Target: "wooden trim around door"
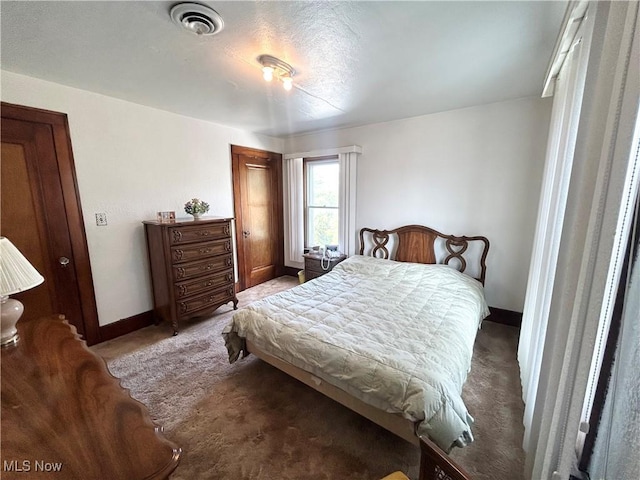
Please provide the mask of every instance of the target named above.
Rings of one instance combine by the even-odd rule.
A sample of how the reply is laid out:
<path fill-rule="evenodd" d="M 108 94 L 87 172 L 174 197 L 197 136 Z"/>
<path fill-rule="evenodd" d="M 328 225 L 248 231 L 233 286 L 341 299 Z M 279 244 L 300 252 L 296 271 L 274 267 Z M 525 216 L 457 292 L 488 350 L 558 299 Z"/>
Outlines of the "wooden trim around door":
<path fill-rule="evenodd" d="M 83 317 L 86 342 L 90 345 L 100 342 L 100 330 L 88 249 L 74 163 L 67 114 L 2 102 L 0 105 L 2 117 L 28 122 L 34 122 L 47 124 L 51 126 L 58 162 L 58 166 L 64 199 L 64 206 L 69 225 L 59 227 L 68 227 L 72 247 L 74 266 L 76 273 Z"/>

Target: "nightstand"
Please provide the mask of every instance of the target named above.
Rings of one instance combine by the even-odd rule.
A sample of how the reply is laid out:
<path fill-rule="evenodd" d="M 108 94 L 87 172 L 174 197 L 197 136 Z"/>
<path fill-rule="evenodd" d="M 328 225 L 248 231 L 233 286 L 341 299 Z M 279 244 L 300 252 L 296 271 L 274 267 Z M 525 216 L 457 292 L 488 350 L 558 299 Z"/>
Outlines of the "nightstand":
<path fill-rule="evenodd" d="M 315 253 L 308 253 L 303 255 L 305 264 L 305 281 L 308 281 L 318 277 L 330 271 L 340 262 L 347 258 L 346 254 L 337 257 L 331 258 L 324 257 L 323 255 Z"/>

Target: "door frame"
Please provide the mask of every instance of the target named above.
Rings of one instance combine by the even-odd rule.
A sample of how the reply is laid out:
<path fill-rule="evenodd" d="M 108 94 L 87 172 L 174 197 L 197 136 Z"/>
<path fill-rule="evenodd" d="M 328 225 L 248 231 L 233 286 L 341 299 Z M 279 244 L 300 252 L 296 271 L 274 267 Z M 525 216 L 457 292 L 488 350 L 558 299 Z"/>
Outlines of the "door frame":
<path fill-rule="evenodd" d="M 82 322 L 84 326 L 85 340 L 89 346 L 100 342 L 100 330 L 88 248 L 81 205 L 79 196 L 67 114 L 2 102 L 0 104 L 2 118 L 49 125 L 51 129 L 56 153 L 58 169 L 64 201 L 64 206 L 72 251 L 72 260 L 76 275 L 82 313 Z"/>
<path fill-rule="evenodd" d="M 237 291 L 242 291 L 246 289 L 246 261 L 244 251 L 244 237 L 242 236 L 243 226 L 242 197 L 243 192 L 240 177 L 239 155 L 270 160 L 274 161 L 279 191 L 274 199 L 277 216 L 275 220 L 277 224 L 277 236 L 275 240 L 277 242 L 278 260 L 276 275 L 281 275 L 284 270 L 284 236 L 283 191 L 282 154 L 241 146 L 231 145 L 232 171 L 233 195 L 234 207 L 237 267 L 238 278 Z"/>

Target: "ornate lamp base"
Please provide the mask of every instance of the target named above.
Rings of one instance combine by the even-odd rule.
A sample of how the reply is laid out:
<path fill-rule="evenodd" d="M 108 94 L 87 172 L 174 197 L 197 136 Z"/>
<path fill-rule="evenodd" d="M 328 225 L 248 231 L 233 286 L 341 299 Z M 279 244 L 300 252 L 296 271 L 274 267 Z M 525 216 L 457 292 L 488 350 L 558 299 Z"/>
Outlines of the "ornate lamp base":
<path fill-rule="evenodd" d="M 19 339 L 16 326 L 17 321 L 19 320 L 24 310 L 23 304 L 19 301 L 6 296 L 1 298 L 0 303 L 1 312 L 0 333 L 0 346 L 5 347 L 15 345 Z"/>

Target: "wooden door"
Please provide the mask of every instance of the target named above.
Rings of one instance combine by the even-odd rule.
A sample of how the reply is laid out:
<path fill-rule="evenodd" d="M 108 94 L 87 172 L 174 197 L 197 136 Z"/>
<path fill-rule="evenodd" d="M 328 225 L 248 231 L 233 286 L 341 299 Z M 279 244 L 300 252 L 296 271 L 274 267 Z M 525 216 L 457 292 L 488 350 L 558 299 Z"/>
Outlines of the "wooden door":
<path fill-rule="evenodd" d="M 232 161 L 234 196 L 239 283 L 240 291 L 282 275 L 284 270 L 284 234 L 282 204 L 282 158 L 280 154 L 242 147 L 232 146 Z"/>
<path fill-rule="evenodd" d="M 62 114 L 2 103 L 0 195 L 0 234 L 8 238 L 25 256 L 45 278 L 45 283 L 14 296 L 26 306 L 21 321 L 62 313 L 90 345 L 99 341 L 99 327 L 87 246 L 77 188 L 66 115 Z"/>

